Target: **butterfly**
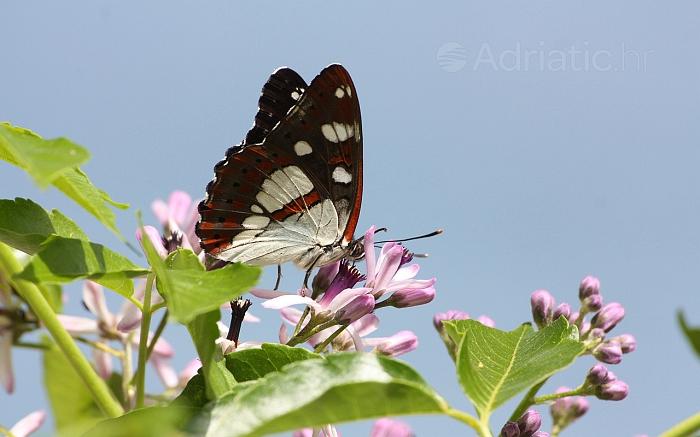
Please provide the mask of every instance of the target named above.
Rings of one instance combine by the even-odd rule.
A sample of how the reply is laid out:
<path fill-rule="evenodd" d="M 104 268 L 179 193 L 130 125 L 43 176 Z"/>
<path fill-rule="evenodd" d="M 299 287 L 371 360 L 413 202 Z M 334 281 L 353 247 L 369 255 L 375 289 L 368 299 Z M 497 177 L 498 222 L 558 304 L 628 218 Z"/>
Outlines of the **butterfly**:
<path fill-rule="evenodd" d="M 224 159 L 216 164 L 214 178 L 207 186 L 205 199 L 199 205 L 200 220 L 195 228 L 203 249 L 209 256 L 225 262 L 241 262 L 253 265 L 271 265 L 292 262 L 309 273 L 312 269 L 343 259 L 360 259 L 364 254 L 362 240 L 354 238 L 362 201 L 362 129 L 359 103 L 356 90 L 349 74 L 343 66 L 335 64 L 325 68 L 308 85 L 293 69 L 281 68 L 275 71 L 263 87 L 254 124 L 241 144 L 228 148 Z"/>

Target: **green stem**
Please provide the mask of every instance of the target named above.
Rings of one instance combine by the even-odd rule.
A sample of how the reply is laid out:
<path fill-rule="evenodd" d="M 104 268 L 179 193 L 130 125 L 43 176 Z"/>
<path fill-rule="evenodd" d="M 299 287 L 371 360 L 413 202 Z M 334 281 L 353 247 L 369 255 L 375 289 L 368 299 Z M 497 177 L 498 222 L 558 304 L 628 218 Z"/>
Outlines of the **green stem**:
<path fill-rule="evenodd" d="M 475 417 L 469 414 L 459 410 L 448 408 L 445 412 L 446 415 L 453 418 L 466 424 L 472 428 L 477 432 L 480 437 L 493 437 L 487 425 L 480 421 Z"/>
<path fill-rule="evenodd" d="M 156 344 L 159 338 L 162 334 L 167 324 L 169 313 L 166 309 L 149 344 L 146 351 L 146 362 L 150 359 Z M 133 378 L 133 383 L 135 383 L 140 374 L 139 370 Z M 151 313 L 154 312 L 152 307 Z"/>
<path fill-rule="evenodd" d="M 122 369 L 122 389 L 125 407 L 129 410 L 133 407 L 132 385 L 133 361 L 132 340 L 135 333 L 131 332 L 123 342 Z"/>
<path fill-rule="evenodd" d="M 296 337 L 299 333 L 303 324 L 304 321 L 308 315 L 310 311 L 310 307 L 306 306 L 298 322 L 295 327 L 292 337 L 292 338 Z"/>
<path fill-rule="evenodd" d="M 30 282 L 12 278 L 10 281 L 16 291 L 29 305 L 36 316 L 40 319 L 70 363 L 91 393 L 96 403 L 105 414 L 111 418 L 117 417 L 123 414 L 123 409 L 113 397 L 105 381 L 100 378 L 70 335 L 61 324 L 53 310 L 37 286 Z M 0 274 L 4 274 L 6 278 L 10 278 L 22 270 L 12 251 L 7 245 L 0 243 Z"/>
<path fill-rule="evenodd" d="M 325 350 L 328 345 L 339 335 L 346 329 L 347 325 L 342 325 L 325 340 L 323 342 L 316 346 L 314 352 L 319 353 Z"/>
<path fill-rule="evenodd" d="M 660 437 L 683 437 L 691 435 L 694 432 L 700 430 L 700 411 L 677 424 L 661 434 Z"/>
<path fill-rule="evenodd" d="M 82 337 L 74 337 L 76 341 L 86 344 L 94 348 L 110 354 L 116 357 L 122 357 L 122 352 L 116 350 L 110 347 L 105 344 L 98 342 Z"/>
<path fill-rule="evenodd" d="M 537 393 L 546 382 L 549 379 L 547 378 L 535 385 L 527 392 L 511 415 L 508 421 L 516 421 L 526 412 L 529 407 L 533 405 L 535 397 Z"/>
<path fill-rule="evenodd" d="M 584 395 L 588 395 L 591 393 L 583 386 L 578 387 L 578 388 L 564 392 L 556 393 L 534 397 L 532 400 L 534 404 L 541 404 L 566 397 Z"/>
<path fill-rule="evenodd" d="M 298 344 L 302 343 L 314 335 L 326 329 L 337 325 L 338 323 L 334 320 L 330 320 L 317 325 L 311 327 L 311 322 L 303 329 L 296 335 L 290 339 L 287 343 L 288 346 L 294 346 Z"/>
<path fill-rule="evenodd" d="M 152 315 L 150 306 L 151 304 L 152 286 L 154 281 L 154 273 L 148 275 L 143 302 L 143 308 L 140 331 L 139 350 L 137 370 L 136 389 L 136 408 L 142 408 L 144 405 L 145 383 L 145 368 L 147 360 L 148 334 L 150 326 L 151 315 Z"/>
<path fill-rule="evenodd" d="M 31 349 L 46 350 L 50 349 L 50 347 L 46 345 L 37 343 L 18 342 L 13 344 L 13 346 L 21 348 Z"/>

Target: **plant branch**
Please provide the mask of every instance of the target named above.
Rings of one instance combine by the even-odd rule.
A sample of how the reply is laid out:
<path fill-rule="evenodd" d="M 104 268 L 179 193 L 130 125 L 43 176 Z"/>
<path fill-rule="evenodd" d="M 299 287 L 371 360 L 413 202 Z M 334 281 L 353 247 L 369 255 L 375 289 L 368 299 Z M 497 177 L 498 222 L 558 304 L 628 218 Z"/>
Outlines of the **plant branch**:
<path fill-rule="evenodd" d="M 149 344 L 146 351 L 146 361 L 148 361 L 152 354 L 155 347 L 156 343 L 167 325 L 169 314 L 168 310 L 166 310 L 163 315 Z M 140 375 L 140 371 L 138 369 L 137 372 L 134 376 L 132 383 L 135 383 Z"/>
<path fill-rule="evenodd" d="M 542 404 L 551 401 L 567 397 L 574 396 L 578 396 L 582 395 L 585 396 L 590 394 L 586 387 L 580 386 L 575 389 L 563 392 L 558 393 L 554 393 L 535 397 L 532 400 L 532 404 Z"/>
<path fill-rule="evenodd" d="M 151 306 L 152 288 L 155 276 L 152 272 L 148 276 L 144 294 L 142 315 L 140 331 L 139 348 L 136 385 L 136 408 L 142 408 L 144 405 L 145 383 L 145 369 L 147 358 L 147 351 L 148 333 L 150 326 L 151 314 Z"/>
<path fill-rule="evenodd" d="M 98 342 L 82 337 L 74 337 L 76 341 L 86 344 L 94 348 L 110 354 L 116 357 L 121 357 L 124 353 L 110 347 L 105 344 Z"/>
<path fill-rule="evenodd" d="M 37 286 L 30 282 L 17 279 L 10 279 L 11 284 L 16 291 L 29 305 L 34 313 L 42 322 L 56 343 L 91 393 L 95 402 L 106 415 L 111 418 L 117 417 L 123 414 L 123 408 L 114 398 L 104 380 L 102 380 L 82 353 L 73 339 L 61 324 L 53 310 Z M 0 273 L 4 274 L 7 278 L 11 278 L 22 270 L 12 251 L 7 245 L 0 243 Z"/>
<path fill-rule="evenodd" d="M 694 432 L 700 430 L 700 411 L 682 421 L 661 434 L 660 437 L 682 437 L 692 435 L 690 434 Z"/>
<path fill-rule="evenodd" d="M 537 393 L 546 382 L 549 378 L 545 378 L 544 380 L 538 383 L 531 387 L 531 388 L 522 399 L 513 412 L 508 420 L 515 422 L 526 412 L 528 408 L 534 404 L 534 400 Z"/>
<path fill-rule="evenodd" d="M 335 331 L 325 340 L 323 342 L 316 346 L 314 352 L 319 353 L 323 351 L 331 342 L 347 328 L 347 325 L 343 325 L 340 327 Z"/>
<path fill-rule="evenodd" d="M 480 437 L 493 437 L 487 425 L 478 420 L 477 418 L 465 412 L 456 409 L 448 408 L 445 412 L 446 415 L 466 424 L 475 430 Z"/>

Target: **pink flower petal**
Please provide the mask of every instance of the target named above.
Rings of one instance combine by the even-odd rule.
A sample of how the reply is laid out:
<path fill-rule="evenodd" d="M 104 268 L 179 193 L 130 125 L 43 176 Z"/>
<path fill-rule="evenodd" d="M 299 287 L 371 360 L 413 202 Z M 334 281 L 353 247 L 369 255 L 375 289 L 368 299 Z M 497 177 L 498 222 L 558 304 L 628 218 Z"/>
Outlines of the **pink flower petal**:
<path fill-rule="evenodd" d="M 173 388 L 178 386 L 179 382 L 178 376 L 173 368 L 169 363 L 169 360 L 158 356 L 153 354 L 149 361 L 153 366 L 157 374 L 163 385 L 167 388 Z"/>
<path fill-rule="evenodd" d="M 164 337 L 159 337 L 154 347 L 152 356 L 156 355 L 160 358 L 169 358 L 174 356 L 175 351 L 168 341 L 163 338 Z M 152 333 L 148 333 L 149 344 L 152 339 Z"/>
<path fill-rule="evenodd" d="M 216 323 L 219 333 L 219 337 L 223 337 L 224 338 L 227 336 L 229 328 L 223 323 L 221 321 L 217 321 L 217 323 Z"/>
<path fill-rule="evenodd" d="M 10 429 L 11 434 L 16 437 L 26 437 L 33 433 L 41 427 L 45 420 L 47 415 L 45 411 L 40 410 L 31 413 L 23 418 Z"/>
<path fill-rule="evenodd" d="M 387 418 L 383 418 L 376 421 L 371 431 L 370 437 L 411 437 L 414 435 L 410 427 L 405 423 Z"/>
<path fill-rule="evenodd" d="M 80 317 L 58 314 L 57 317 L 64 328 L 71 334 L 76 335 L 95 333 L 99 332 L 97 320 Z"/>
<path fill-rule="evenodd" d="M 378 329 L 379 319 L 376 315 L 372 314 L 367 314 L 358 320 L 352 323 L 351 325 L 357 334 L 363 337 L 370 334 Z"/>
<path fill-rule="evenodd" d="M 270 299 L 282 296 L 288 295 L 288 293 L 273 290 L 254 288 L 249 291 L 249 293 L 256 297 L 263 299 Z M 228 305 L 228 303 L 224 305 Z"/>
<path fill-rule="evenodd" d="M 432 287 L 436 283 L 436 278 L 432 278 L 427 280 L 420 280 L 410 279 L 402 281 L 393 282 L 389 284 L 385 291 L 387 293 L 392 293 L 404 289 L 424 289 Z"/>
<path fill-rule="evenodd" d="M 329 304 L 327 309 L 334 313 L 340 309 L 344 307 L 350 302 L 356 298 L 360 296 L 368 293 L 373 290 L 370 288 L 358 288 L 354 289 L 346 289 L 340 292 Z"/>
<path fill-rule="evenodd" d="M 12 394 L 14 391 L 14 379 L 11 350 L 13 341 L 13 336 L 12 332 L 8 330 L 9 331 L 0 331 L 0 382 L 8 394 Z"/>
<path fill-rule="evenodd" d="M 144 226 L 143 229 L 150 241 L 161 258 L 166 258 L 168 254 L 168 250 L 164 247 L 161 235 L 153 226 Z M 141 227 L 136 232 L 136 237 L 138 241 L 142 244 L 142 239 L 143 237 Z"/>
<path fill-rule="evenodd" d="M 286 294 L 266 301 L 262 303 L 262 306 L 269 309 L 273 309 L 277 310 L 291 306 L 296 305 L 305 304 L 313 307 L 318 310 L 322 309 L 318 303 L 311 298 L 297 295 L 292 295 Z"/>
<path fill-rule="evenodd" d="M 261 321 L 262 320 L 258 317 L 248 312 L 244 315 L 244 322 L 253 323 L 260 323 Z"/>
<path fill-rule="evenodd" d="M 420 269 L 420 265 L 416 264 L 412 264 L 408 266 L 401 267 L 393 277 L 393 281 L 402 281 L 411 279 L 415 277 L 418 273 Z"/>
<path fill-rule="evenodd" d="M 98 349 L 93 349 L 93 353 L 94 365 L 97 372 L 103 379 L 107 380 L 111 377 L 112 373 L 112 356 L 108 353 Z"/>
<path fill-rule="evenodd" d="M 152 211 L 163 227 L 167 224 L 169 217 L 169 209 L 166 203 L 162 199 L 158 199 L 151 203 L 151 207 Z"/>
<path fill-rule="evenodd" d="M 377 270 L 375 280 L 372 286 L 377 294 L 380 296 L 384 293 L 384 290 L 398 270 L 403 254 L 403 250 L 400 246 L 396 245 L 389 250 L 385 256 L 381 258 L 377 265 Z"/>
<path fill-rule="evenodd" d="M 178 375 L 179 381 L 180 386 L 185 386 L 188 381 L 198 373 L 199 368 L 201 368 L 201 362 L 197 357 L 188 363 Z"/>
<path fill-rule="evenodd" d="M 88 309 L 101 321 L 111 326 L 113 322 L 113 316 L 107 308 L 104 293 L 102 286 L 92 281 L 86 280 L 83 284 L 83 301 Z"/>
<path fill-rule="evenodd" d="M 280 344 L 285 344 L 289 341 L 289 337 L 286 324 L 284 322 L 280 324 L 280 327 L 278 331 L 278 337 Z"/>
<path fill-rule="evenodd" d="M 192 204 L 192 198 L 187 192 L 175 190 L 171 193 L 168 200 L 169 216 L 171 218 L 179 225 L 183 224 L 187 220 Z"/>
<path fill-rule="evenodd" d="M 375 275 L 375 268 L 376 262 L 374 244 L 374 237 L 376 228 L 373 224 L 366 232 L 363 240 L 365 252 L 365 260 L 367 273 L 366 277 L 368 278 L 368 284 L 374 279 Z"/>

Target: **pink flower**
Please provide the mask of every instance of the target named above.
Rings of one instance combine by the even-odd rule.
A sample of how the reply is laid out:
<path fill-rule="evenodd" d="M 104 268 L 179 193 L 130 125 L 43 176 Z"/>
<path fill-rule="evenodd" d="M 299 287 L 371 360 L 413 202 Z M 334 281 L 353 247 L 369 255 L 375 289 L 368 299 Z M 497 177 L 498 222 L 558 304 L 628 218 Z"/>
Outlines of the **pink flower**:
<path fill-rule="evenodd" d="M 333 425 L 326 425 L 319 428 L 304 428 L 293 433 L 293 437 L 340 437 L 340 434 Z"/>
<path fill-rule="evenodd" d="M 60 314 L 57 317 L 66 330 L 74 336 L 79 336 L 87 334 L 97 334 L 102 344 L 114 340 L 126 344 L 137 335 L 129 335 L 124 332 L 125 328 L 134 329 L 140 324 L 140 311 L 131 301 L 126 301 L 118 313 L 114 315 L 107 307 L 103 289 L 101 285 L 91 281 L 85 281 L 83 287 L 83 302 L 88 309 L 95 317 L 94 319 Z M 95 348 L 93 352 L 94 363 L 97 371 L 103 378 L 108 379 L 112 373 L 112 355 L 105 351 Z M 159 338 L 151 356 L 152 364 L 157 367 L 162 364 L 162 359 L 171 358 L 174 352 L 172 348 L 163 338 Z M 158 303 L 155 297 L 153 303 Z"/>
<path fill-rule="evenodd" d="M 371 288 L 371 292 L 377 299 L 386 294 L 411 291 L 410 295 L 416 300 L 414 296 L 420 296 L 426 302 L 431 300 L 435 293 L 434 289 L 435 279 L 421 280 L 414 279 L 421 267 L 417 264 L 406 265 L 412 260 L 412 255 L 399 243 L 391 242 L 384 244 L 377 259 L 374 247 L 374 236 L 376 228 L 372 225 L 364 235 L 365 258 L 367 270 L 367 279 L 365 287 Z"/>
<path fill-rule="evenodd" d="M 410 352 L 416 349 L 418 345 L 418 339 L 414 332 L 403 330 L 389 337 L 374 338 L 364 340 L 364 343 L 369 346 L 373 346 L 374 351 L 383 355 L 394 357 Z"/>
<path fill-rule="evenodd" d="M 46 413 L 42 409 L 29 414 L 16 423 L 10 430 L 10 434 L 15 437 L 25 437 L 30 435 L 41 427 L 46 418 Z"/>
<path fill-rule="evenodd" d="M 296 305 L 307 305 L 312 308 L 314 317 L 327 320 L 335 319 L 342 324 L 348 324 L 371 312 L 374 307 L 374 297 L 370 294 L 371 288 L 351 288 L 363 277 L 355 267 L 350 266 L 346 261 L 339 264 L 339 270 L 320 299 L 316 300 L 304 295 L 307 290 L 300 290 L 300 294 L 289 294 L 271 291 L 255 290 L 250 292 L 257 297 L 270 298 L 261 305 L 266 308 L 278 310 Z"/>
<path fill-rule="evenodd" d="M 152 210 L 154 214 L 160 222 L 167 234 L 181 233 L 183 237 L 183 247 L 191 248 L 197 253 L 201 252 L 195 232 L 195 228 L 196 224 L 199 219 L 199 214 L 197 208 L 197 203 L 193 201 L 190 195 L 182 191 L 173 191 L 170 195 L 167 203 L 160 199 L 155 200 L 151 205 Z"/>
<path fill-rule="evenodd" d="M 414 435 L 410 427 L 403 422 L 387 418 L 383 418 L 376 421 L 371 431 L 370 437 L 411 437 Z"/>

